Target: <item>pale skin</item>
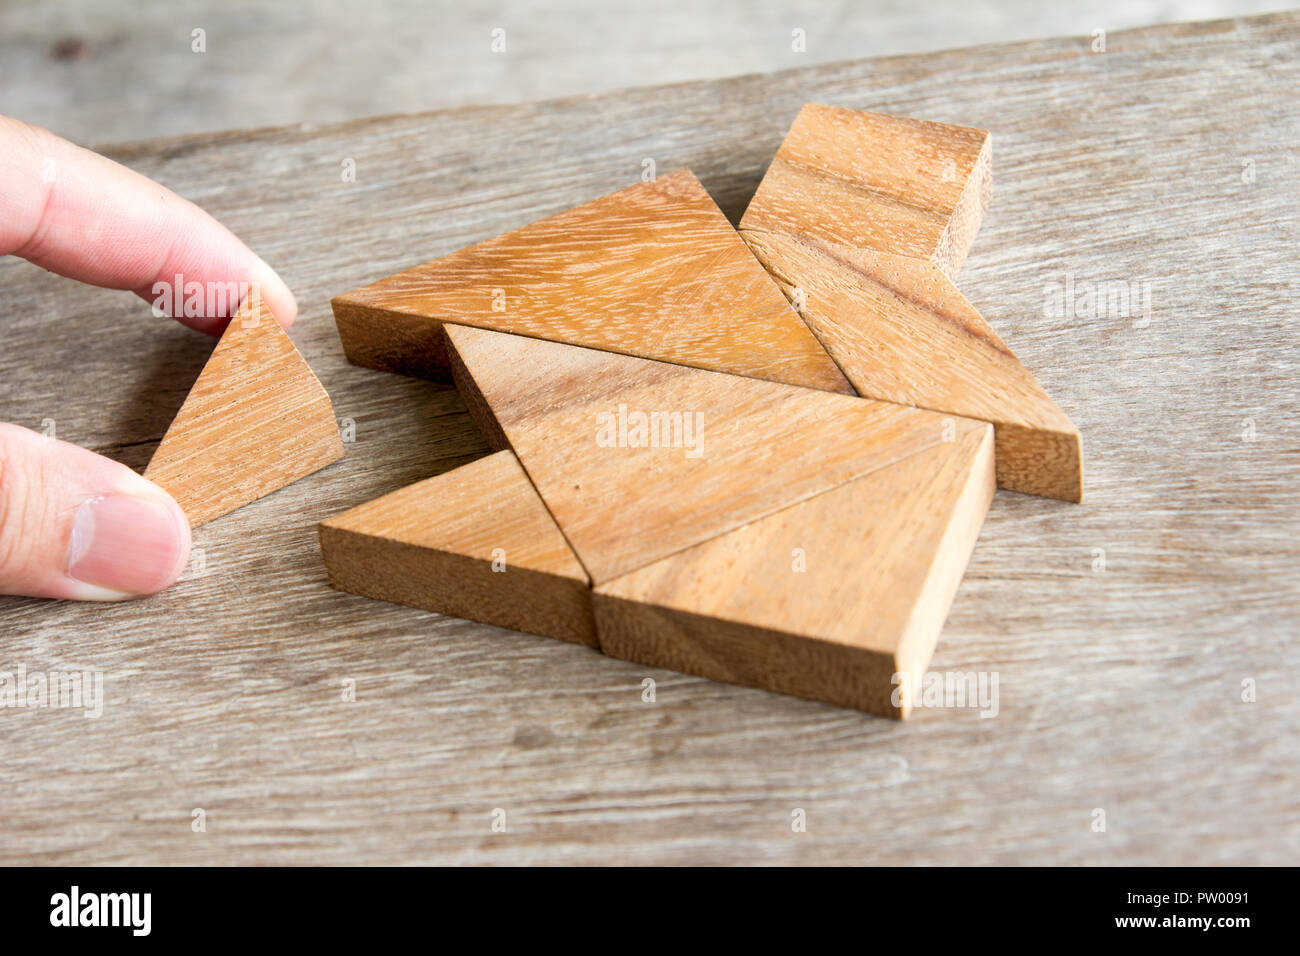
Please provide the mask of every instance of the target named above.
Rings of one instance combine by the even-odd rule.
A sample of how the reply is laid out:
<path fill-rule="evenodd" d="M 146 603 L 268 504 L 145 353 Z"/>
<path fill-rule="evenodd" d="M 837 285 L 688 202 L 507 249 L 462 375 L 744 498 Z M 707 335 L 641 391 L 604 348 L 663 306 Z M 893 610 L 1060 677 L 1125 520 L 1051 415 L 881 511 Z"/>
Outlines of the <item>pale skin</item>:
<path fill-rule="evenodd" d="M 222 225 L 197 206 L 131 170 L 36 127 L 0 115 L 0 255 L 15 255 L 65 277 L 100 286 L 131 291 L 153 303 L 155 282 L 169 282 L 179 273 L 188 281 L 254 284 L 283 327 L 291 326 L 298 308 L 290 290 L 274 271 Z M 164 490 L 123 465 L 79 447 L 12 424 L 0 423 L 0 594 L 81 600 L 118 600 L 152 594 L 174 583 L 188 562 L 191 541 L 188 522 L 177 503 Z M 225 314 L 175 318 L 198 331 L 219 336 L 236 304 Z M 140 321 L 159 321 L 144 308 Z"/>

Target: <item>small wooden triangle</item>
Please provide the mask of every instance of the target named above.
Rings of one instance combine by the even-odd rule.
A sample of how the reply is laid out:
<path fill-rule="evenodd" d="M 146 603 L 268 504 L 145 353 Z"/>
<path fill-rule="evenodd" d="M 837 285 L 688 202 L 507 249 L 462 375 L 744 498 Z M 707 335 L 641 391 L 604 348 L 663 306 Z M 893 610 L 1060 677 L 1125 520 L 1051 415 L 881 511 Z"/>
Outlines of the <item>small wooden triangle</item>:
<path fill-rule="evenodd" d="M 995 485 L 991 428 L 985 424 L 948 443 L 928 447 L 902 460 L 595 588 L 596 625 L 604 653 L 642 663 L 897 717 L 906 717 L 913 705 L 913 690 L 924 674 L 993 495 Z"/>
<path fill-rule="evenodd" d="M 340 590 L 510 628 L 596 646 L 588 578 L 513 453 L 508 449 L 358 506 L 319 525 L 321 547 L 332 585 Z"/>
<path fill-rule="evenodd" d="M 270 311 L 260 305 L 242 308 L 230 323 L 143 473 L 174 496 L 194 528 L 256 500 L 343 457 L 344 450 L 328 395 Z"/>
<path fill-rule="evenodd" d="M 462 372 L 456 382 L 472 411 L 492 417 L 485 430 L 513 448 L 547 506 L 596 585 L 928 448 L 986 428 L 985 424 L 902 406 L 575 347 L 470 327 L 448 325 L 446 331 Z"/>
<path fill-rule="evenodd" d="M 332 304 L 347 358 L 356 365 L 444 379 L 449 365 L 440 328 L 447 321 L 636 356 L 851 394 L 853 390 L 692 173 L 684 169 L 628 188 L 337 297 Z"/>

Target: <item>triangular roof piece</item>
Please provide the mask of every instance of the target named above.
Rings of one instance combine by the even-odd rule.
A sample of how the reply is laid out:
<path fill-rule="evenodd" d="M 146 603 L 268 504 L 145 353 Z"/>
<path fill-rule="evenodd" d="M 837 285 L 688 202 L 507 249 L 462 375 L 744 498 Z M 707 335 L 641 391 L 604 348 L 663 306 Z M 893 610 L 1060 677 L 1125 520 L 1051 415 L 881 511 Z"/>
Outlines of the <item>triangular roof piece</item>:
<path fill-rule="evenodd" d="M 594 598 L 597 627 L 604 653 L 638 662 L 898 717 L 907 717 L 994 493 L 992 438 L 988 424 L 935 446 L 597 587 Z"/>
<path fill-rule="evenodd" d="M 383 496 L 322 522 L 319 528 L 322 552 L 333 586 L 344 591 L 510 628 L 596 646 L 588 578 L 513 453 L 505 450 Z"/>
<path fill-rule="evenodd" d="M 620 191 L 339 296 L 332 301 L 339 332 L 349 361 L 363 366 L 444 379 L 448 362 L 439 328 L 445 323 L 469 325 L 620 353 L 851 394 L 851 387 L 691 172 L 680 170 Z"/>
<path fill-rule="evenodd" d="M 143 474 L 173 495 L 195 528 L 274 491 L 343 457 L 344 451 L 329 396 L 271 312 L 261 304 L 245 306 L 233 317 Z"/>
<path fill-rule="evenodd" d="M 472 411 L 493 416 L 488 432 L 502 437 L 513 448 L 547 506 L 596 585 L 896 461 L 987 425 L 901 406 L 461 326 L 447 326 L 447 334 L 460 366 L 457 383 Z"/>

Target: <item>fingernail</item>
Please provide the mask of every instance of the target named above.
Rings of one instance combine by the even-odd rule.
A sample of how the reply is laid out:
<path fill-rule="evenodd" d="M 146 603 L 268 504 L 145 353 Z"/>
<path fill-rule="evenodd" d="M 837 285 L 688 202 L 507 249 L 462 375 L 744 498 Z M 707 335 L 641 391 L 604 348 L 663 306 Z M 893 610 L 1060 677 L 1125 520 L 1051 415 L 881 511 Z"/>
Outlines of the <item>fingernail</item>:
<path fill-rule="evenodd" d="M 152 594 L 171 584 L 180 573 L 188 556 L 190 540 L 188 526 L 179 508 L 169 502 L 149 500 L 122 494 L 92 498 L 78 506 L 68 547 L 67 576 L 103 593 L 86 595 L 106 599 L 123 598 Z"/>
<path fill-rule="evenodd" d="M 265 261 L 258 258 L 258 263 L 251 280 L 265 305 L 269 307 L 281 326 L 287 330 L 296 319 L 298 308 L 295 298 L 287 285 Z"/>

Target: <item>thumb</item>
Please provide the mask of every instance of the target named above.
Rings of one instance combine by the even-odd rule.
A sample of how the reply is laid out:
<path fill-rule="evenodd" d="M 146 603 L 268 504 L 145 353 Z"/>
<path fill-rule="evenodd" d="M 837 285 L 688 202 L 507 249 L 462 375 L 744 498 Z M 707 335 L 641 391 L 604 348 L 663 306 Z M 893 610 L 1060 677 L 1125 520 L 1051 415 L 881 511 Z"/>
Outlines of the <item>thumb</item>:
<path fill-rule="evenodd" d="M 80 600 L 118 600 L 154 593 L 172 584 L 188 561 L 191 542 L 189 524 L 182 510 L 166 492 L 127 467 L 79 447 L 13 425 L 0 423 L 0 593 Z"/>

